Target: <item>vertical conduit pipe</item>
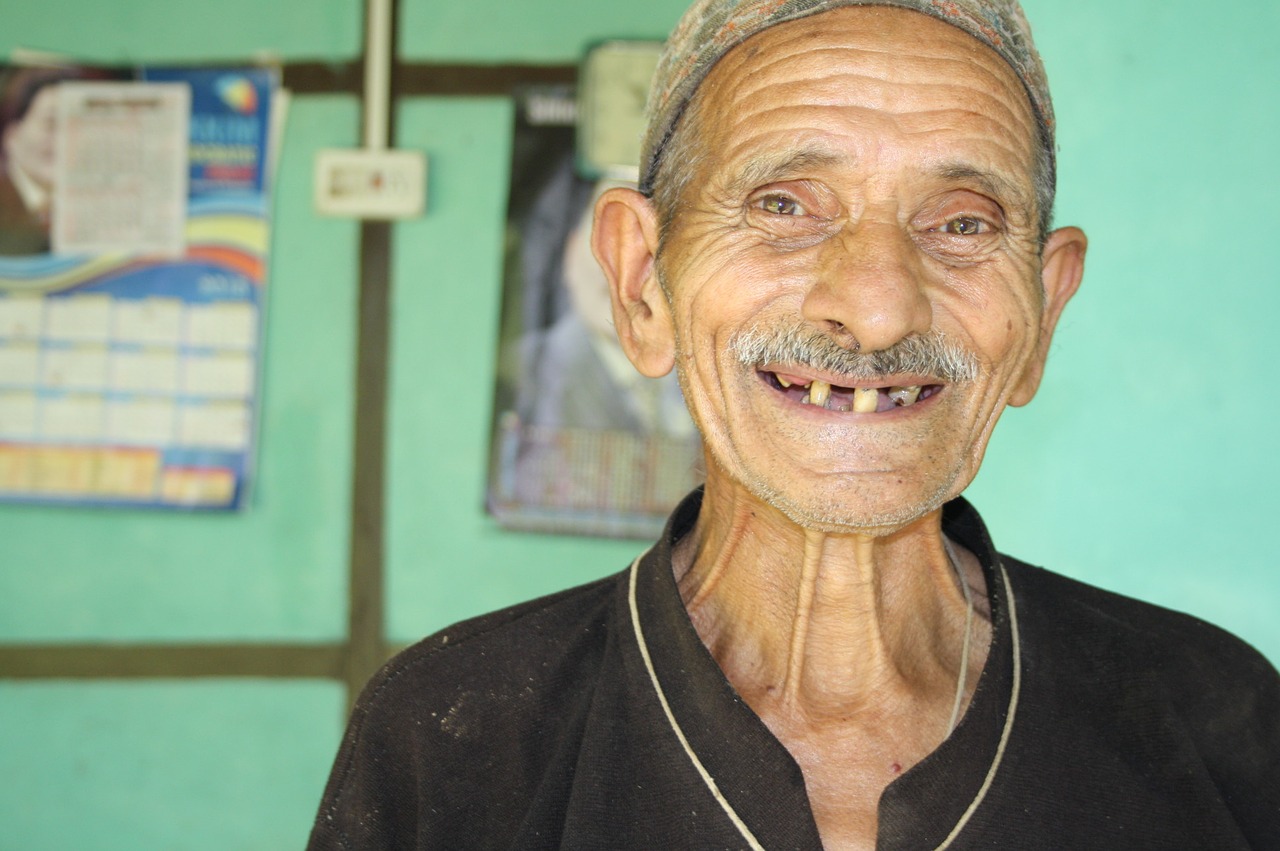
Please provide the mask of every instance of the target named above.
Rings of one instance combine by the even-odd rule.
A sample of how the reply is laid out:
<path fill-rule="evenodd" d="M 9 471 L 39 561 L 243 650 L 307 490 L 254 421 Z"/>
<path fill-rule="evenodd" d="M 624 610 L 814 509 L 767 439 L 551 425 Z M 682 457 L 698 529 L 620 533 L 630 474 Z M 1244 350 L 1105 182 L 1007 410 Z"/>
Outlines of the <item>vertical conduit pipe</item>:
<path fill-rule="evenodd" d="M 366 0 L 366 41 L 364 83 L 364 147 L 369 150 L 379 151 L 387 148 L 387 135 L 389 123 L 390 83 L 392 40 L 391 25 L 393 0 Z"/>

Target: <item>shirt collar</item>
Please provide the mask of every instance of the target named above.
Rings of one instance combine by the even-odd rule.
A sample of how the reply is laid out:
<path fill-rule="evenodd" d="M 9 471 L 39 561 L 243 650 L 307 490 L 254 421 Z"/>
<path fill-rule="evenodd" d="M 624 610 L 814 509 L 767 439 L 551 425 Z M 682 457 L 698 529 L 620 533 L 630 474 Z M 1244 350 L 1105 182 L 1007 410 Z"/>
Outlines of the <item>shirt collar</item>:
<path fill-rule="evenodd" d="M 703 496 L 700 488 L 676 507 L 660 540 L 633 565 L 631 607 L 635 632 L 654 688 L 666 705 L 674 734 L 685 740 L 691 761 L 714 785 L 729 818 L 734 813 L 763 847 L 821 847 L 798 764 L 736 692 L 702 642 L 687 615 L 672 571 L 672 551 L 676 542 L 694 527 Z M 993 623 L 992 645 L 969 708 L 951 736 L 930 755 L 888 786 L 880 800 L 880 849 L 937 847 L 985 794 L 999 761 L 1002 741 L 1013 705 L 1014 655 L 1005 582 L 997 553 L 977 512 L 962 498 L 943 507 L 943 532 L 978 556 L 986 579 Z"/>

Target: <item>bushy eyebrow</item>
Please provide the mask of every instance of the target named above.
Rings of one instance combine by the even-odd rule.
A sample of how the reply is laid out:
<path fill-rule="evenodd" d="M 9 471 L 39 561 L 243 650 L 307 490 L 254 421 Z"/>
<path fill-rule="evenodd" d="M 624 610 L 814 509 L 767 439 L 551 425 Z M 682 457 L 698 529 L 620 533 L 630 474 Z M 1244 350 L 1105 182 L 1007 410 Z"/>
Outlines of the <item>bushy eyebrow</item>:
<path fill-rule="evenodd" d="M 752 157 L 731 175 L 725 182 L 725 191 L 729 198 L 738 198 L 761 186 L 794 178 L 808 171 L 836 166 L 844 162 L 845 156 L 815 146 L 792 150 L 768 151 Z"/>
<path fill-rule="evenodd" d="M 1025 215 L 1029 220 L 1032 216 L 1035 206 L 1032 193 L 1004 175 L 963 162 L 948 162 L 929 170 L 934 177 L 949 183 L 969 184 L 998 202 L 1008 211 L 1012 208 Z"/>

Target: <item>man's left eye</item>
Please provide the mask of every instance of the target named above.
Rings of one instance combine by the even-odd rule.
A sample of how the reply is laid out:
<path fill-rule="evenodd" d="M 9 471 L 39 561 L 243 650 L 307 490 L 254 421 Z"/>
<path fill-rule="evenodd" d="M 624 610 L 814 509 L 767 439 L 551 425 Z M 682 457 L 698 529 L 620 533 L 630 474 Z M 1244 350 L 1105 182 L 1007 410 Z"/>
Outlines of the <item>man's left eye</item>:
<path fill-rule="evenodd" d="M 962 216 L 949 221 L 939 229 L 945 233 L 964 236 L 977 235 L 986 231 L 986 225 L 982 220 L 974 217 Z"/>

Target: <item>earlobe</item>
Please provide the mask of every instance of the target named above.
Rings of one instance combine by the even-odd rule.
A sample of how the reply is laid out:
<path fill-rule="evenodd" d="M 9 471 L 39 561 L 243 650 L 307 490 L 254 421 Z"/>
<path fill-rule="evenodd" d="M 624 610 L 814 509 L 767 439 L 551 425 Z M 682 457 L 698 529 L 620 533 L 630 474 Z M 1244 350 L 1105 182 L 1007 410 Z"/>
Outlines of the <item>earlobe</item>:
<path fill-rule="evenodd" d="M 669 305 L 658 280 L 655 260 L 658 243 L 658 227 L 656 214 L 650 201 L 638 192 L 628 188 L 613 188 L 602 194 L 596 203 L 591 249 L 609 281 L 614 323 L 622 348 L 638 371 L 647 376 L 656 378 L 668 373 L 674 365 L 674 338 Z"/>
<path fill-rule="evenodd" d="M 1041 279 L 1044 295 L 1044 300 L 1040 331 L 1036 352 L 1009 400 L 1010 406 L 1026 405 L 1034 396 L 1040 384 L 1053 335 L 1064 308 L 1078 289 L 1083 276 L 1087 237 L 1078 227 L 1064 227 L 1051 233 L 1043 249 Z"/>

